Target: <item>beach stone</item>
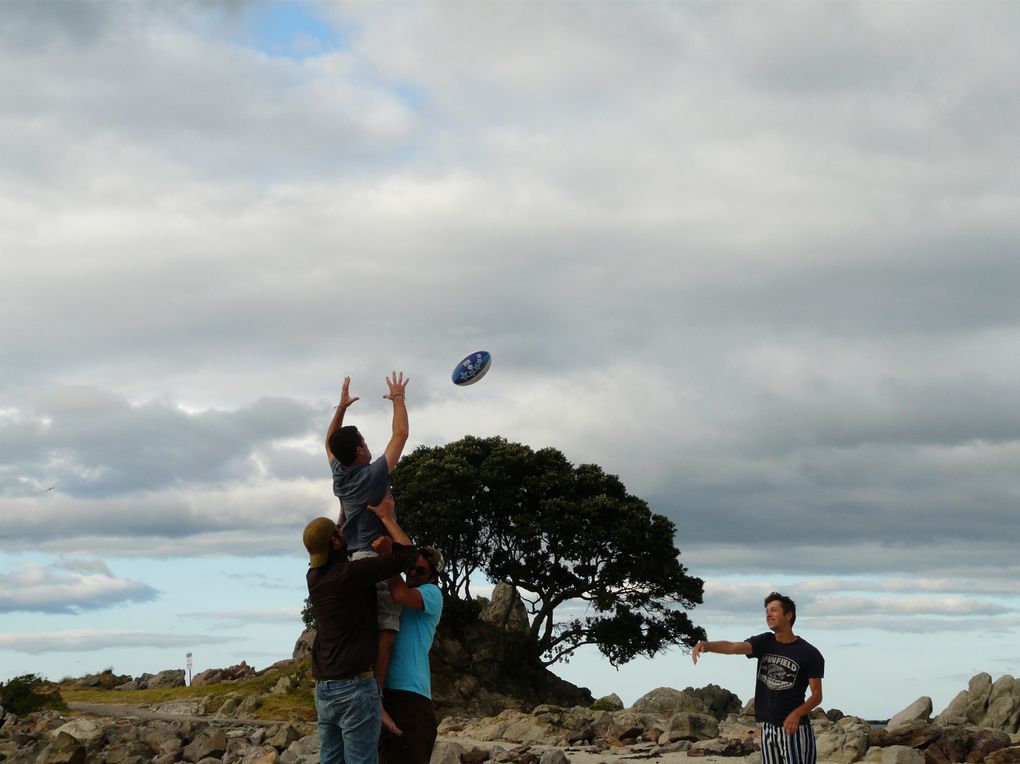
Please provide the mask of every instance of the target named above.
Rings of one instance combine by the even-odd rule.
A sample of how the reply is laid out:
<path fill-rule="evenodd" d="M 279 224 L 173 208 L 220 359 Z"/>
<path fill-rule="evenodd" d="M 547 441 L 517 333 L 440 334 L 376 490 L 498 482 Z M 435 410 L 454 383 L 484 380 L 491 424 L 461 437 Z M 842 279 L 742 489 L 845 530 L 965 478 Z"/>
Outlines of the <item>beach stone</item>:
<path fill-rule="evenodd" d="M 816 735 L 816 746 L 818 759 L 852 764 L 863 759 L 868 747 L 868 730 L 871 726 L 856 717 L 844 717 L 831 728 Z"/>
<path fill-rule="evenodd" d="M 969 700 L 969 692 L 965 690 L 957 694 L 947 707 L 936 717 L 935 722 L 940 725 L 947 726 L 963 725 L 967 723 L 967 711 Z"/>
<path fill-rule="evenodd" d="M 543 752 L 539 760 L 540 764 L 569 764 L 569 760 L 563 750 L 559 748 L 551 748 Z"/>
<path fill-rule="evenodd" d="M 891 717 L 886 726 L 886 730 L 893 730 L 906 725 L 912 722 L 919 721 L 928 722 L 932 711 L 932 699 L 927 696 L 922 696 L 906 707 L 902 710 Z"/>
<path fill-rule="evenodd" d="M 922 748 L 928 745 L 942 734 L 942 728 L 928 722 L 918 720 L 903 724 L 894 730 L 882 729 L 868 729 L 868 745 L 883 746 L 907 746 L 915 748 Z"/>
<path fill-rule="evenodd" d="M 1020 745 L 1016 745 L 1000 749 L 990 754 L 985 760 L 985 764 L 1020 764 Z"/>
<path fill-rule="evenodd" d="M 982 728 L 976 734 L 971 742 L 969 751 L 966 760 L 969 764 L 979 764 L 987 759 L 989 755 L 996 751 L 1010 746 L 1012 741 L 1009 734 L 1003 730 L 991 728 Z"/>
<path fill-rule="evenodd" d="M 99 738 L 103 735 L 103 725 L 93 720 L 83 717 L 73 720 L 63 725 L 56 730 L 58 732 L 64 732 L 70 735 L 80 742 L 87 745 Z"/>
<path fill-rule="evenodd" d="M 204 701 L 188 700 L 166 702 L 157 706 L 154 710 L 160 713 L 178 716 L 201 716 L 205 714 L 205 706 Z"/>
<path fill-rule="evenodd" d="M 271 747 L 264 747 L 248 752 L 241 760 L 241 764 L 277 764 L 280 760 L 280 756 L 277 750 Z"/>
<path fill-rule="evenodd" d="M 939 737 L 924 749 L 924 753 L 926 764 L 955 764 L 965 761 L 972 744 L 973 733 L 962 727 L 944 727 Z"/>
<path fill-rule="evenodd" d="M 1017 731 L 1017 719 L 1020 714 L 1020 685 L 1014 677 L 1005 675 L 994 682 L 991 689 L 987 709 L 981 725 L 1011 732 Z"/>
<path fill-rule="evenodd" d="M 58 732 L 43 750 L 37 760 L 37 764 L 83 764 L 86 760 L 86 748 L 73 736 L 65 732 Z"/>
<path fill-rule="evenodd" d="M 185 687 L 185 671 L 182 669 L 172 669 L 162 671 L 150 677 L 146 681 L 146 689 L 157 689 L 181 687 Z"/>
<path fill-rule="evenodd" d="M 287 749 L 291 744 L 301 739 L 303 734 L 292 724 L 287 723 L 282 725 L 269 736 L 268 744 L 279 750 Z"/>
<path fill-rule="evenodd" d="M 869 748 L 864 761 L 876 764 L 924 764 L 924 755 L 918 750 L 908 746 L 897 745 L 893 746 Z"/>
<path fill-rule="evenodd" d="M 182 756 L 185 761 L 198 762 L 202 759 L 210 757 L 220 758 L 225 754 L 227 745 L 226 735 L 223 729 L 216 728 L 206 728 L 197 734 L 195 739 L 183 749 Z"/>
<path fill-rule="evenodd" d="M 451 741 L 447 741 L 437 740 L 433 749 L 429 764 L 461 764 L 460 755 L 466 751 L 464 747 L 458 743 Z"/>
<path fill-rule="evenodd" d="M 705 712 L 707 709 L 701 700 L 688 693 L 667 687 L 660 687 L 650 691 L 636 700 L 630 710 L 641 713 L 652 714 L 665 719 L 683 711 Z"/>
<path fill-rule="evenodd" d="M 759 750 L 753 740 L 726 738 L 714 738 L 693 743 L 687 751 L 688 756 L 705 756 L 742 757 Z"/>
<path fill-rule="evenodd" d="M 615 711 L 624 709 L 624 705 L 621 698 L 616 693 L 612 693 L 596 700 L 593 707 L 603 710 Z"/>
<path fill-rule="evenodd" d="M 682 712 L 673 715 L 670 719 L 666 733 L 667 740 L 671 742 L 684 739 L 694 741 L 706 740 L 716 738 L 719 733 L 719 724 L 715 717 L 705 713 L 696 713 Z"/>

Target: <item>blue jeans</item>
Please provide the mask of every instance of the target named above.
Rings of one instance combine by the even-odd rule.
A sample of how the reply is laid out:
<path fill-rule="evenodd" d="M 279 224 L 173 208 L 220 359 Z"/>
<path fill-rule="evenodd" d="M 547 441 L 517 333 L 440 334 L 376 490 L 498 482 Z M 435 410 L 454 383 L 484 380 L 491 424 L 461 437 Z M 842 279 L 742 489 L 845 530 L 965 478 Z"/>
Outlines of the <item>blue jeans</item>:
<path fill-rule="evenodd" d="M 317 681 L 315 692 L 317 716 L 317 728 L 320 741 L 320 764 L 377 764 L 381 719 L 381 704 L 378 685 L 374 677 Z"/>

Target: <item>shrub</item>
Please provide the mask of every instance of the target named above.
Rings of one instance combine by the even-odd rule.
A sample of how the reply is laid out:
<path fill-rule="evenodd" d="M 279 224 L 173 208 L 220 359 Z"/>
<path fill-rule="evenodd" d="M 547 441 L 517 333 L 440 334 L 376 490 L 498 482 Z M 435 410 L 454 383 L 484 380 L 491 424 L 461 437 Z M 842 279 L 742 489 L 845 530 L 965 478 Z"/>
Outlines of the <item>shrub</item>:
<path fill-rule="evenodd" d="M 0 704 L 9 712 L 20 716 L 47 708 L 61 710 L 67 709 L 58 688 L 35 674 L 25 674 L 11 679 L 5 684 L 0 684 Z"/>

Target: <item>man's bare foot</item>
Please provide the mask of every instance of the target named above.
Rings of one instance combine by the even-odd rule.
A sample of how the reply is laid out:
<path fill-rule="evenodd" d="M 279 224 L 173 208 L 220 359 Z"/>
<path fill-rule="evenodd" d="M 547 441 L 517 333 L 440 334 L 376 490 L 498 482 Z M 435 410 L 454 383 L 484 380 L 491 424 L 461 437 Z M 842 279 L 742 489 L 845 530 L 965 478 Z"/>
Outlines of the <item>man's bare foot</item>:
<path fill-rule="evenodd" d="M 382 727 L 391 734 L 398 736 L 402 736 L 403 732 L 396 724 L 384 708 L 382 711 Z"/>

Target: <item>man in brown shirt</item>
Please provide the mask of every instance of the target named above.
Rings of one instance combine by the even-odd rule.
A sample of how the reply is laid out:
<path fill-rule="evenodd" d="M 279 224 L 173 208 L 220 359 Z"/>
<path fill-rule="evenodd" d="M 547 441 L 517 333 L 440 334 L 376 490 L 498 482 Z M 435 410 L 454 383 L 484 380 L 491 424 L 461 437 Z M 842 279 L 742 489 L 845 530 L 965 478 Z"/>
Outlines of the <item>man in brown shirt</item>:
<path fill-rule="evenodd" d="M 373 541 L 373 547 L 381 556 L 348 561 L 345 536 L 332 520 L 321 516 L 308 524 L 304 532 L 304 543 L 311 559 L 306 577 L 309 595 L 319 626 L 312 648 L 312 673 L 316 681 L 316 702 L 321 764 L 376 764 L 381 721 L 380 690 L 372 672 L 378 646 L 376 618 L 376 583 L 392 577 L 416 563 L 418 552 L 412 547 L 393 543 L 390 537 L 382 536 Z M 388 528 L 396 525 L 391 502 L 388 517 L 380 517 Z"/>

